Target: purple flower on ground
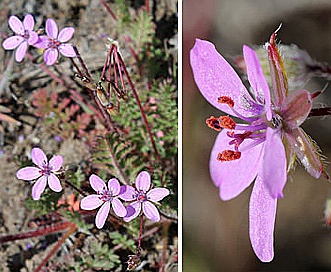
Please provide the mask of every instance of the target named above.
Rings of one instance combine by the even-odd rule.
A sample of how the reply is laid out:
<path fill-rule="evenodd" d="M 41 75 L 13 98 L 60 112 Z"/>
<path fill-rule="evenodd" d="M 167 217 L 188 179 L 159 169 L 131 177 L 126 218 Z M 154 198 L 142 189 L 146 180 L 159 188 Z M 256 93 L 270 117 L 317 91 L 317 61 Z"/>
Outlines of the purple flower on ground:
<path fill-rule="evenodd" d="M 108 188 L 105 183 L 101 178 L 94 174 L 89 177 L 91 187 L 97 192 L 97 194 L 93 194 L 85 197 L 82 199 L 80 204 L 82 209 L 87 210 L 92 210 L 102 206 L 97 213 L 95 220 L 95 223 L 98 229 L 101 229 L 104 225 L 109 213 L 111 204 L 114 211 L 117 216 L 122 217 L 126 216 L 126 210 L 119 198 L 120 191 L 121 187 L 118 180 L 115 178 L 110 179 L 108 182 Z"/>
<path fill-rule="evenodd" d="M 210 164 L 210 173 L 215 185 L 219 187 L 221 199 L 228 200 L 237 196 L 255 180 L 250 202 L 249 212 L 250 222 L 250 238 L 254 251 L 261 261 L 268 262 L 273 259 L 273 237 L 277 199 L 283 197 L 283 191 L 287 178 L 287 173 L 292 169 L 296 158 L 304 165 L 309 174 L 318 179 L 322 173 L 327 178 L 321 158 L 315 145 L 299 126 L 305 121 L 312 107 L 312 101 L 316 94 L 311 94 L 303 89 L 288 94 L 287 78 L 281 58 L 275 43 L 275 32 L 266 45 L 268 54 L 272 84 L 271 92 L 263 74 L 262 69 L 256 54 L 252 49 L 244 45 L 243 50 L 251 92 L 248 92 L 237 74 L 210 42 L 197 39 L 190 55 L 190 59 L 195 81 L 202 94 L 212 105 L 221 110 L 244 121 L 242 124 L 238 124 L 229 116 L 211 117 L 206 120 L 207 125 L 216 131 L 220 131 L 211 153 Z"/>
<path fill-rule="evenodd" d="M 58 28 L 56 22 L 52 19 L 46 19 L 46 25 L 45 29 L 47 35 L 40 36 L 38 42 L 34 45 L 39 48 L 45 49 L 44 54 L 44 62 L 48 65 L 53 65 L 57 60 L 60 52 L 63 56 L 68 57 L 75 57 L 76 54 L 72 45 L 67 43 L 72 37 L 75 31 L 73 27 L 67 27 L 63 28 L 59 33 Z"/>
<path fill-rule="evenodd" d="M 33 148 L 31 152 L 31 157 L 33 162 L 38 167 L 30 167 L 32 166 L 25 167 L 16 172 L 17 179 L 28 180 L 28 181 L 38 179 L 35 183 L 32 188 L 32 198 L 35 200 L 39 200 L 41 195 L 44 191 L 48 182 L 50 189 L 56 192 L 61 192 L 62 188 L 59 178 L 56 176 L 56 172 L 60 170 L 63 162 L 63 157 L 59 155 L 53 156 L 48 163 L 46 155 L 40 148 Z"/>
<path fill-rule="evenodd" d="M 126 201 L 135 201 L 127 207 L 127 213 L 125 217 L 124 216 L 124 221 L 128 222 L 132 220 L 138 216 L 142 210 L 146 217 L 151 220 L 156 222 L 160 221 L 160 215 L 156 207 L 153 203 L 161 200 L 169 194 L 169 190 L 165 188 L 155 188 L 151 189 L 151 179 L 150 175 L 147 171 L 143 171 L 138 174 L 135 183 L 135 188 L 129 185 L 123 186 L 120 197 Z"/>
<path fill-rule="evenodd" d="M 37 32 L 33 31 L 34 25 L 34 20 L 32 15 L 28 14 L 24 17 L 23 24 L 19 18 L 13 15 L 9 18 L 8 22 L 11 29 L 14 31 L 15 35 L 7 38 L 3 41 L 2 45 L 5 50 L 11 50 L 16 49 L 15 54 L 15 58 L 17 62 L 21 62 L 25 56 L 28 46 L 28 45 L 32 45 L 36 43 L 38 39 Z"/>

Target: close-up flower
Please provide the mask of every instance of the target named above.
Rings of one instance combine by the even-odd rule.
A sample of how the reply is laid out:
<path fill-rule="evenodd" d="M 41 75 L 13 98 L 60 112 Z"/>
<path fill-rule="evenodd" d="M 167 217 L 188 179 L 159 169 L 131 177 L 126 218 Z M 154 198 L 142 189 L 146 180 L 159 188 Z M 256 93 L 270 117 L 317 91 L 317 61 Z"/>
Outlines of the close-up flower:
<path fill-rule="evenodd" d="M 92 174 L 89 179 L 91 187 L 97 192 L 94 194 L 84 197 L 81 201 L 80 205 L 83 210 L 93 210 L 99 207 L 100 208 L 96 215 L 95 222 L 98 229 L 101 229 L 104 225 L 110 211 L 111 205 L 115 214 L 120 217 L 124 217 L 126 214 L 126 210 L 119 198 L 121 187 L 119 181 L 115 178 L 110 179 L 107 185 L 101 178 L 94 174 Z"/>
<path fill-rule="evenodd" d="M 63 157 L 59 155 L 56 155 L 51 158 L 49 162 L 44 152 L 39 148 L 33 148 L 31 151 L 31 157 L 34 164 L 36 164 L 36 167 L 30 166 L 25 167 L 17 171 L 16 175 L 18 179 L 27 180 L 27 181 L 36 180 L 32 188 L 32 198 L 35 200 L 39 200 L 46 187 L 47 183 L 49 185 L 50 189 L 56 192 L 61 192 L 62 188 L 59 178 L 57 176 L 57 171 L 59 171 L 62 166 L 63 161 Z"/>
<path fill-rule="evenodd" d="M 151 188 L 151 178 L 150 174 L 146 171 L 141 171 L 138 175 L 135 182 L 135 187 L 127 185 L 122 188 L 120 197 L 126 201 L 133 201 L 127 208 L 127 213 L 125 217 L 124 216 L 124 221 L 128 222 L 139 216 L 142 209 L 144 215 L 149 219 L 156 222 L 160 221 L 160 215 L 154 203 L 160 201 L 169 194 L 169 190 L 165 188 Z"/>
<path fill-rule="evenodd" d="M 283 189 L 287 179 L 287 175 L 293 167 L 296 158 L 301 162 L 309 174 L 316 178 L 322 175 L 327 178 L 318 148 L 299 126 L 308 118 L 312 105 L 313 98 L 320 93 L 312 94 L 305 90 L 299 90 L 289 93 L 286 74 L 282 60 L 275 42 L 276 33 L 272 33 L 269 43 L 265 45 L 268 55 L 272 85 L 270 90 L 265 78 L 258 58 L 254 50 L 247 46 L 243 46 L 244 59 L 246 64 L 248 78 L 251 88 L 249 92 L 237 74 L 227 61 L 217 52 L 214 45 L 210 42 L 197 39 L 195 44 L 190 53 L 190 59 L 195 81 L 200 91 L 207 101 L 215 107 L 229 115 L 217 117 L 212 116 L 205 121 L 209 127 L 220 132 L 217 137 L 212 150 L 210 160 L 210 174 L 214 183 L 219 189 L 220 198 L 225 201 L 234 198 L 244 190 L 255 180 L 249 206 L 250 238 L 254 251 L 261 261 L 268 262 L 272 260 L 274 255 L 273 244 L 274 227 L 276 211 L 277 199 L 283 197 Z M 244 121 L 238 124 L 229 114 Z"/>
<path fill-rule="evenodd" d="M 31 14 L 27 14 L 24 18 L 23 23 L 17 16 L 11 15 L 8 21 L 10 28 L 14 31 L 15 35 L 7 38 L 3 41 L 2 45 L 5 50 L 11 50 L 16 49 L 15 54 L 15 58 L 17 62 L 21 62 L 25 55 L 29 45 L 33 45 L 38 41 L 38 37 L 37 32 L 33 31 L 34 25 L 34 19 Z"/>
<path fill-rule="evenodd" d="M 56 23 L 53 19 L 47 19 L 45 29 L 47 35 L 43 35 L 39 37 L 38 42 L 34 45 L 38 48 L 41 48 L 45 50 L 44 53 L 44 62 L 48 65 L 53 65 L 57 60 L 59 56 L 59 52 L 66 57 L 75 57 L 76 55 L 74 48 L 71 44 L 67 43 L 72 37 L 74 33 L 75 29 L 72 27 L 64 27 L 59 33 L 58 27 Z"/>

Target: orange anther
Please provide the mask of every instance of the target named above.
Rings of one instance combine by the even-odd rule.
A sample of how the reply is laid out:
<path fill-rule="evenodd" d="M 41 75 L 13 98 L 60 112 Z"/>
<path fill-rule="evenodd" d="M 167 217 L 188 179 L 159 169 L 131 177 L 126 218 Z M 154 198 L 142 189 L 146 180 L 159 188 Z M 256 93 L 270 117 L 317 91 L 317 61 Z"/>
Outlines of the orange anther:
<path fill-rule="evenodd" d="M 234 108 L 234 102 L 230 97 L 224 96 L 222 96 L 218 98 L 218 103 L 226 104 L 232 108 L 233 106 Z"/>
<path fill-rule="evenodd" d="M 222 162 L 227 161 L 231 161 L 240 159 L 241 155 L 241 152 L 237 151 L 229 150 L 225 150 L 218 154 L 217 159 L 217 160 Z"/>

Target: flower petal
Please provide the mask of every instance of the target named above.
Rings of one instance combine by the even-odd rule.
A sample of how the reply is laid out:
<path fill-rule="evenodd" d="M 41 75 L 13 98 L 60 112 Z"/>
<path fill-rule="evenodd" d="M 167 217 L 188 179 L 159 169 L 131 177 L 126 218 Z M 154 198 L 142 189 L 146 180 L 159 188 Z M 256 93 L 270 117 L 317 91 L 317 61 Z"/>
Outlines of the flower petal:
<path fill-rule="evenodd" d="M 76 54 L 72 45 L 70 44 L 61 44 L 58 48 L 61 54 L 66 57 L 75 57 L 76 55 Z"/>
<path fill-rule="evenodd" d="M 51 190 L 56 191 L 54 192 L 58 192 L 62 191 L 62 187 L 59 179 L 55 174 L 50 174 L 48 177 L 48 184 Z"/>
<path fill-rule="evenodd" d="M 263 180 L 259 177 L 257 177 L 253 189 L 250 200 L 249 211 L 249 228 L 250 238 L 253 249 L 255 253 L 262 262 L 269 262 L 273 259 L 274 253 L 273 247 L 274 233 L 275 215 L 276 217 L 277 200 L 271 197 L 265 185 Z"/>
<path fill-rule="evenodd" d="M 30 14 L 28 14 L 24 17 L 23 24 L 25 30 L 33 30 L 35 22 L 34 23 L 34 19 L 32 15 Z"/>
<path fill-rule="evenodd" d="M 115 178 L 113 178 L 108 181 L 108 188 L 112 193 L 113 196 L 117 196 L 120 192 L 120 186 L 119 181 Z"/>
<path fill-rule="evenodd" d="M 34 163 L 41 168 L 43 168 L 48 162 L 47 158 L 44 152 L 39 148 L 36 147 L 31 150 L 31 156 L 33 163 Z"/>
<path fill-rule="evenodd" d="M 271 197 L 276 198 L 282 198 L 283 196 L 282 191 L 285 185 L 287 179 L 286 162 L 286 157 L 284 145 L 283 145 L 280 131 L 278 131 L 268 127 L 266 133 L 266 138 L 264 151 L 262 172 L 261 177 L 269 191 Z"/>
<path fill-rule="evenodd" d="M 19 18 L 13 15 L 11 16 L 10 17 L 8 21 L 10 28 L 17 34 L 24 35 L 24 28 L 23 24 Z"/>
<path fill-rule="evenodd" d="M 59 54 L 57 49 L 53 48 L 48 48 L 50 49 L 46 49 L 44 53 L 44 60 L 45 64 L 50 66 L 54 64 L 57 60 L 58 58 L 58 54 Z"/>
<path fill-rule="evenodd" d="M 128 222 L 132 220 L 137 217 L 140 213 L 141 209 L 141 203 L 139 202 L 135 202 L 127 206 L 126 211 L 127 209 L 127 212 L 124 218 L 123 218 L 125 222 Z"/>
<path fill-rule="evenodd" d="M 138 175 L 136 179 L 135 183 L 137 190 L 142 190 L 140 191 L 147 192 L 149 190 L 151 182 L 151 178 L 150 174 L 146 171 L 141 171 Z"/>
<path fill-rule="evenodd" d="M 151 189 L 147 194 L 147 198 L 150 200 L 155 202 L 158 201 L 162 200 L 162 199 L 170 194 L 169 190 L 165 188 L 153 188 L 155 189 Z"/>
<path fill-rule="evenodd" d="M 17 171 L 16 176 L 18 179 L 27 180 L 33 180 L 41 176 L 40 169 L 36 167 L 25 167 Z"/>
<path fill-rule="evenodd" d="M 112 201 L 112 207 L 116 215 L 120 217 L 124 217 L 126 214 L 127 213 L 125 208 L 121 201 L 117 198 L 114 198 Z"/>
<path fill-rule="evenodd" d="M 229 114 L 234 115 L 231 109 L 228 105 L 218 103 L 218 98 L 221 96 L 226 96 L 231 98 L 234 102 L 234 109 L 243 116 L 248 117 L 259 114 L 264 109 L 253 101 L 247 90 L 237 74 L 229 64 L 216 50 L 214 45 L 207 41 L 196 39 L 195 44 L 190 53 L 190 59 L 195 81 L 200 91 L 207 101 L 217 108 Z"/>
<path fill-rule="evenodd" d="M 160 221 L 160 215 L 155 205 L 148 201 L 146 201 L 142 203 L 143 212 L 146 216 L 149 219 L 156 222 Z"/>
<path fill-rule="evenodd" d="M 220 196 L 222 200 L 228 200 L 235 197 L 248 187 L 257 175 L 259 163 L 262 163 L 262 157 L 263 143 L 249 149 L 249 150 L 242 152 L 240 159 L 232 161 L 219 162 L 217 159 L 218 154 L 224 150 L 233 149 L 233 146 L 228 145 L 229 139 L 226 130 L 222 130 L 218 135 L 211 153 L 210 164 L 209 163 L 211 177 L 214 183 L 220 190 Z M 250 139 L 245 139 L 239 147 L 244 148 L 255 142 Z M 234 133 L 239 133 L 239 131 L 234 130 Z"/>
<path fill-rule="evenodd" d="M 89 179 L 91 187 L 97 192 L 100 192 L 104 190 L 105 188 L 106 190 L 106 185 L 104 181 L 101 178 L 94 174 L 92 174 Z"/>
<path fill-rule="evenodd" d="M 72 27 L 66 27 L 64 28 L 63 28 L 60 32 L 58 36 L 58 41 L 61 41 L 59 42 L 64 43 L 70 40 L 72 37 L 75 31 L 76 30 Z"/>
<path fill-rule="evenodd" d="M 49 47 L 50 41 L 49 37 L 45 35 L 41 35 L 43 36 L 39 36 L 37 42 L 32 45 L 37 48 L 45 49 Z"/>
<path fill-rule="evenodd" d="M 28 41 L 27 39 L 29 45 L 33 45 L 38 42 L 38 34 L 34 31 L 29 31 L 29 36 Z"/>
<path fill-rule="evenodd" d="M 33 186 L 32 189 L 32 198 L 35 200 L 39 200 L 41 195 L 44 191 L 47 183 L 47 177 L 45 176 L 41 176 L 36 182 Z"/>
<path fill-rule="evenodd" d="M 97 208 L 103 204 L 104 202 L 101 200 L 99 195 L 93 194 L 88 196 L 87 196 L 83 198 L 80 202 L 80 205 L 81 209 L 86 210 L 93 210 Z"/>
<path fill-rule="evenodd" d="M 23 59 L 26 53 L 28 46 L 28 45 L 27 41 L 23 41 L 18 47 L 16 50 L 15 54 L 15 58 L 17 62 L 21 62 Z"/>
<path fill-rule="evenodd" d="M 63 163 L 63 157 L 59 155 L 55 155 L 57 156 L 54 156 L 50 159 L 49 164 L 51 170 L 54 171 L 58 171 L 61 167 Z"/>
<path fill-rule="evenodd" d="M 45 29 L 48 36 L 53 39 L 57 39 L 58 35 L 58 28 L 56 22 L 52 19 L 48 19 L 47 18 L 46 23 Z"/>
<path fill-rule="evenodd" d="M 2 45 L 5 50 L 10 50 L 14 49 L 24 41 L 24 38 L 20 36 L 13 36 L 9 37 L 3 41 Z"/>
<path fill-rule="evenodd" d="M 104 225 L 109 213 L 110 209 L 110 203 L 111 202 L 107 201 L 101 207 L 97 213 L 95 220 L 96 226 L 99 229 L 101 229 Z"/>
<path fill-rule="evenodd" d="M 267 120 L 271 120 L 272 116 L 271 108 L 270 91 L 262 70 L 262 68 L 258 58 L 254 50 L 244 44 L 243 48 L 243 52 L 246 65 L 248 78 L 249 82 L 255 93 L 255 97 L 260 104 L 265 104 L 266 112 L 267 116 Z"/>
<path fill-rule="evenodd" d="M 125 201 L 130 201 L 135 200 L 135 197 L 137 193 L 134 187 L 127 185 L 125 185 L 120 187 L 119 197 Z"/>

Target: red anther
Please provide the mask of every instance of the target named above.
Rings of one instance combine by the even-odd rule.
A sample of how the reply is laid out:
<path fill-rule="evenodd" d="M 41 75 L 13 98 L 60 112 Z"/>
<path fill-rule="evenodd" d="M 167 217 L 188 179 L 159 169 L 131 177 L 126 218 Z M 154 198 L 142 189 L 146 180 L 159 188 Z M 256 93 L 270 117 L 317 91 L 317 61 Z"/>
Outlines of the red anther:
<path fill-rule="evenodd" d="M 234 120 L 231 117 L 227 116 L 220 116 L 219 118 L 220 122 L 220 126 L 223 128 L 230 129 L 235 129 L 236 124 Z"/>
<path fill-rule="evenodd" d="M 217 159 L 217 160 L 222 162 L 227 161 L 231 161 L 240 159 L 241 155 L 241 152 L 237 151 L 229 150 L 225 150 L 218 154 Z"/>
<path fill-rule="evenodd" d="M 222 96 L 218 98 L 218 103 L 226 104 L 230 107 L 232 107 L 230 108 L 234 107 L 234 100 L 233 102 L 232 98 L 226 96 Z"/>
<path fill-rule="evenodd" d="M 216 117 L 213 116 L 209 117 L 206 121 L 206 125 L 207 123 L 208 127 L 217 131 L 221 131 L 222 130 L 222 126 L 221 128 L 219 118 L 214 118 Z"/>

